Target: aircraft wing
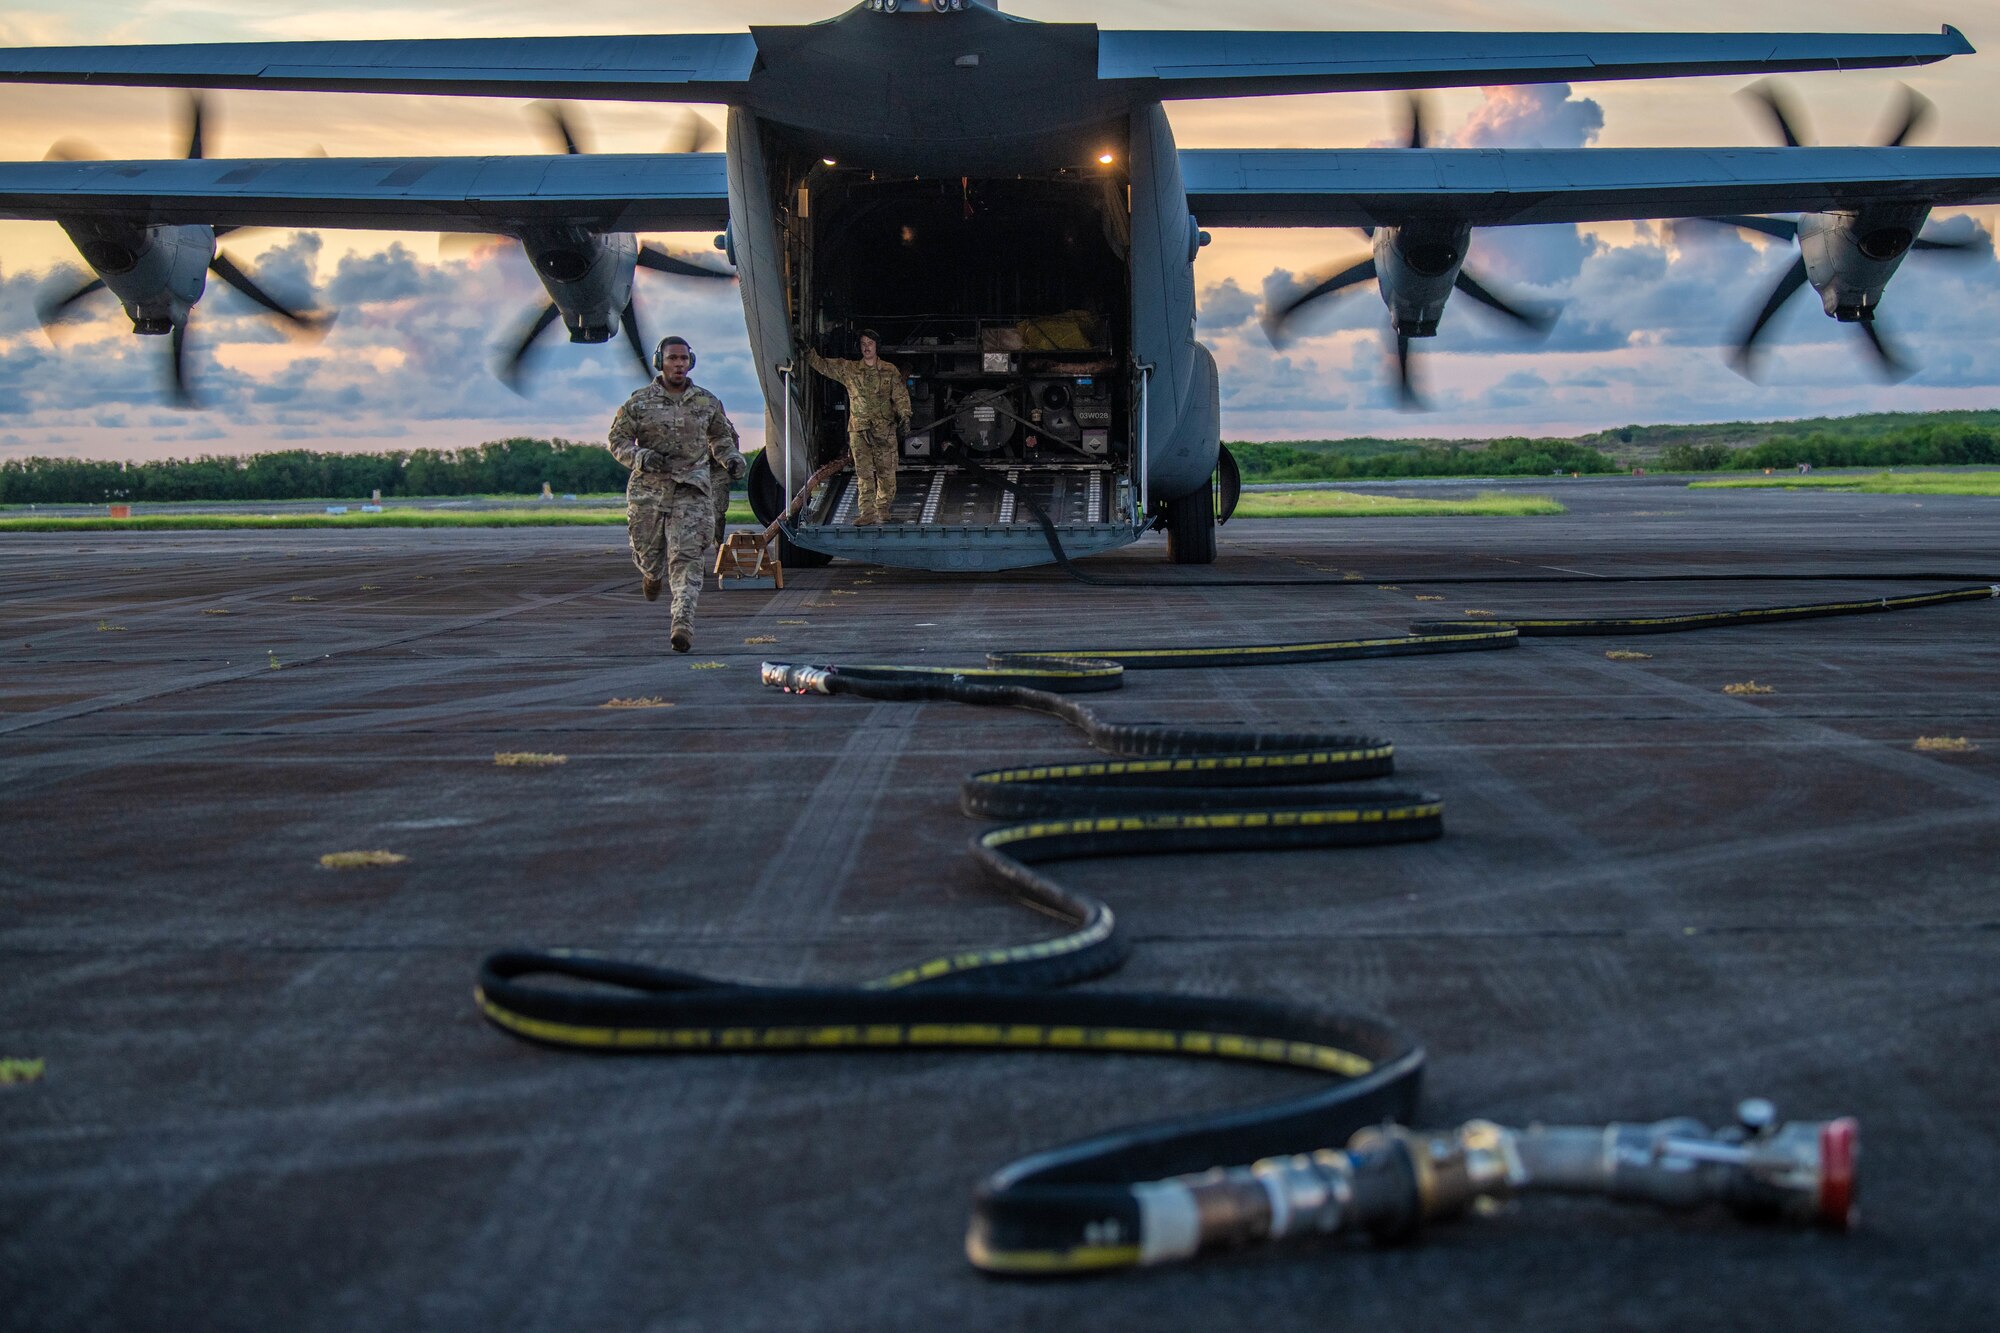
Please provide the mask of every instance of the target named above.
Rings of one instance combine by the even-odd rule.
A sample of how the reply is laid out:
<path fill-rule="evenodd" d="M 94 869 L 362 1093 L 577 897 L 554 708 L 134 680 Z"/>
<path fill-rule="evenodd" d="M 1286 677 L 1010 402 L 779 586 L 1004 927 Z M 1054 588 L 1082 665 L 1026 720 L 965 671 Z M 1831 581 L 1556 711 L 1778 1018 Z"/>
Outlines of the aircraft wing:
<path fill-rule="evenodd" d="M 758 54 L 754 36 L 744 33 L 631 36 L 272 42 L 0 49 L 0 82 L 577 98 L 605 100 L 733 102 L 740 99 Z"/>
<path fill-rule="evenodd" d="M 1975 50 L 1957 29 L 1947 26 L 1939 34 L 1733 34 L 1103 31 L 1099 37 L 1099 79 L 1132 84 L 1135 90 L 1163 100 L 1444 87 L 1480 86 L 1923 65 Z"/>
<path fill-rule="evenodd" d="M 1387 226 L 1436 219 L 1490 226 L 1839 210 L 1891 199 L 1951 206 L 2000 203 L 2000 148 L 1836 148 L 1183 150 L 1179 157 L 1191 209 L 1203 227 Z"/>
<path fill-rule="evenodd" d="M 0 163 L 0 218 L 42 220 L 111 217 L 146 223 L 434 231 L 503 232 L 522 225 L 576 224 L 600 231 L 717 230 L 729 220 L 724 153 L 655 155 L 592 154 L 537 157 L 226 159 L 108 162 Z"/>

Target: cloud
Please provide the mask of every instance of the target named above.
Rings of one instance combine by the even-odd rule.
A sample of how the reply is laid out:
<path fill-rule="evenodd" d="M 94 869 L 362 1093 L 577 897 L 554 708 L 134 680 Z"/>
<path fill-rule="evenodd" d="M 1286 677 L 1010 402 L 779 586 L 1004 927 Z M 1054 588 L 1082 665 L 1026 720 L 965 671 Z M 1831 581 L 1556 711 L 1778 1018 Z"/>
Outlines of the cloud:
<path fill-rule="evenodd" d="M 1260 309 L 1259 298 L 1243 290 L 1232 277 L 1202 289 L 1198 303 L 1198 325 L 1204 331 L 1220 331 L 1240 327 L 1256 317 Z"/>
<path fill-rule="evenodd" d="M 1604 113 L 1599 103 L 1588 98 L 1575 98 L 1568 83 L 1481 88 L 1482 102 L 1457 129 L 1429 146 L 1471 148 L 1500 147 L 1523 148 L 1583 148 L 1596 141 L 1604 126 Z"/>
<path fill-rule="evenodd" d="M 451 265 L 420 268 L 414 254 L 397 241 L 384 252 L 365 256 L 349 255 L 340 260 L 327 290 L 327 299 L 338 308 L 358 304 L 397 301 L 440 293 L 448 284 Z"/>

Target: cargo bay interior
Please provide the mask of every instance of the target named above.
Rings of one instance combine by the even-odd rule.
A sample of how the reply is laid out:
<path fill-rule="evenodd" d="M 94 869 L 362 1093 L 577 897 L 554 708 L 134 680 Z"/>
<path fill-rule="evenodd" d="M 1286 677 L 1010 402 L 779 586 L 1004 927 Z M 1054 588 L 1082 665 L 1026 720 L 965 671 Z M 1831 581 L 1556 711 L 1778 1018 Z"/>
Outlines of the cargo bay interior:
<path fill-rule="evenodd" d="M 859 356 L 857 330 L 871 327 L 881 335 L 880 354 L 901 369 L 911 392 L 912 422 L 901 448 L 893 524 L 979 526 L 1033 521 L 1015 493 L 995 482 L 997 472 L 1028 492 L 1057 525 L 1105 524 L 1130 511 L 1131 451 L 1127 360 L 1129 219 L 1123 188 L 1103 178 L 1064 171 L 1027 179 L 887 179 L 819 166 L 798 191 L 789 247 L 801 342 L 829 356 Z M 816 462 L 837 458 L 847 443 L 846 392 L 824 376 L 806 380 L 804 428 Z M 845 475 L 807 513 L 806 522 L 838 527 L 854 521 L 854 493 Z"/>

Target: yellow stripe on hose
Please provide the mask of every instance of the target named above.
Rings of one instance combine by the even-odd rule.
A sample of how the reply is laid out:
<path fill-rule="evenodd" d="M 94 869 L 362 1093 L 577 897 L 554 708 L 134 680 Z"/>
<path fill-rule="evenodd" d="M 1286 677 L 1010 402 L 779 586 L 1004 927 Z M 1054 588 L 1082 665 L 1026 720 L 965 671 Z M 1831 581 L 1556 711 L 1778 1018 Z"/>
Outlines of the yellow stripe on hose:
<path fill-rule="evenodd" d="M 1339 764 L 1392 757 L 1394 745 L 1384 744 L 1361 749 L 1338 751 L 1301 751 L 1134 761 L 1109 761 L 995 770 L 974 775 L 973 780 L 988 783 L 1042 781 L 1086 777 L 1108 777 Z"/>
<path fill-rule="evenodd" d="M 991 1249 L 975 1236 L 968 1235 L 967 1256 L 974 1265 L 988 1272 L 1022 1274 L 1049 1274 L 1071 1273 L 1137 1265 L 1142 1252 L 1138 1246 L 1087 1245 L 1064 1251 L 1042 1250 L 1007 1251 Z"/>
<path fill-rule="evenodd" d="M 932 959 L 865 983 L 863 989 L 876 990 L 896 989 L 953 973 L 1017 962 L 1034 961 L 1070 953 L 1092 946 L 1111 936 L 1115 928 L 1115 918 L 1108 906 L 1085 928 L 1057 938 L 1021 945 L 965 952 L 945 958 Z"/>
<path fill-rule="evenodd" d="M 1140 1028 L 1098 1028 L 1028 1024 L 947 1023 L 690 1028 L 596 1027 L 536 1019 L 514 1012 L 475 989 L 475 1000 L 487 1018 L 509 1031 L 546 1043 L 606 1050 L 668 1049 L 685 1050 L 809 1050 L 813 1049 L 969 1046 L 1192 1055 L 1289 1066 L 1352 1077 L 1368 1074 L 1375 1066 L 1365 1057 L 1331 1045 L 1230 1033 Z"/>
<path fill-rule="evenodd" d="M 990 849 L 1036 839 L 1087 833 L 1165 831 L 1189 829 L 1237 829 L 1390 822 L 1435 816 L 1441 813 L 1441 803 L 1433 802 L 1406 806 L 1366 808 L 1336 808 L 1316 810 L 1276 810 L 1190 815 L 1115 816 L 1047 821 L 1001 827 L 981 836 L 980 843 Z"/>

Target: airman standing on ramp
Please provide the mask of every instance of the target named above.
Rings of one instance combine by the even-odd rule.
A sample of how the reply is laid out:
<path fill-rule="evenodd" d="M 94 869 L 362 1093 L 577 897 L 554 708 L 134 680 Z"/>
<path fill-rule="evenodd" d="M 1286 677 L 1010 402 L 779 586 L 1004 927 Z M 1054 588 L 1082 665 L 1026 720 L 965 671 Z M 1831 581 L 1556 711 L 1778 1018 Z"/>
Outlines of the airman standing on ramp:
<path fill-rule="evenodd" d="M 653 360 L 658 376 L 636 392 L 620 408 L 609 431 L 609 445 L 615 457 L 632 471 L 628 485 L 628 537 L 648 601 L 658 598 L 664 572 L 671 587 L 672 647 L 680 653 L 692 647 L 692 622 L 702 581 L 702 553 L 713 539 L 717 509 L 715 472 L 735 480 L 748 470 L 737 445 L 737 434 L 718 398 L 688 379 L 696 358 L 687 340 L 670 335 L 659 342 Z"/>
<path fill-rule="evenodd" d="M 898 367 L 878 357 L 879 336 L 872 329 L 860 331 L 860 360 L 824 357 L 811 350 L 806 357 L 812 368 L 844 385 L 849 395 L 849 443 L 855 472 L 858 503 L 857 526 L 888 523 L 895 493 L 899 433 L 910 425 L 911 405 L 907 384 Z"/>

